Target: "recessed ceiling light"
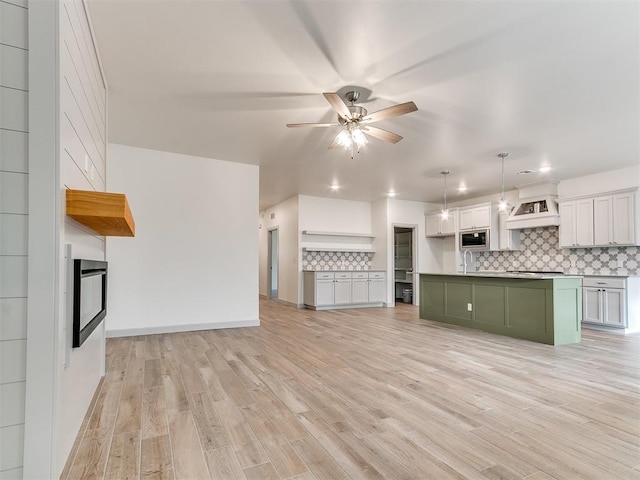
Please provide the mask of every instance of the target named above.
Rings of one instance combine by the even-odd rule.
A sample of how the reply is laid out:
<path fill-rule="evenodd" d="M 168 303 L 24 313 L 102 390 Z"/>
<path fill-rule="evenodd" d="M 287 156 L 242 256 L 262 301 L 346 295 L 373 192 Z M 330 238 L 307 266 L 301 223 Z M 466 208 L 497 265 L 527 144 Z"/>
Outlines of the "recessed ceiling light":
<path fill-rule="evenodd" d="M 396 196 L 396 192 L 393 190 L 389 190 L 387 194 L 390 197 L 394 197 Z"/>
<path fill-rule="evenodd" d="M 469 188 L 465 185 L 463 184 L 459 186 L 458 189 L 459 192 L 466 192 L 468 189 Z"/>
<path fill-rule="evenodd" d="M 539 172 L 544 173 L 549 172 L 551 169 L 551 167 L 547 165 L 546 165 L 539 168 Z"/>
<path fill-rule="evenodd" d="M 339 190 L 340 186 L 336 183 L 335 183 L 330 186 L 331 190 L 335 191 Z"/>
<path fill-rule="evenodd" d="M 535 173 L 535 171 L 536 170 L 527 169 L 517 172 L 517 175 L 528 174 Z"/>

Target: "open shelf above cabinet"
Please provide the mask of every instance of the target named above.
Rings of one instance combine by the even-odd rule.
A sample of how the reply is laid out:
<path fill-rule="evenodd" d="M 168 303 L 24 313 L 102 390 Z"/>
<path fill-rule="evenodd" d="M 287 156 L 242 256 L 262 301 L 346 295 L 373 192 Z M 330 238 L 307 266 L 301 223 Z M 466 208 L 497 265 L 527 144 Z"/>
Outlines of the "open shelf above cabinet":
<path fill-rule="evenodd" d="M 306 251 L 313 252 L 313 251 L 320 252 L 335 251 L 344 252 L 351 252 L 358 253 L 356 252 L 369 253 L 375 253 L 374 249 L 366 247 L 341 247 L 338 246 L 334 247 L 303 247 L 303 252 L 308 252 Z"/>
<path fill-rule="evenodd" d="M 371 234 L 365 233 L 354 233 L 334 232 L 312 231 L 307 230 L 302 230 L 302 235 L 323 236 L 352 237 L 375 238 L 375 236 Z"/>
<path fill-rule="evenodd" d="M 68 189 L 66 193 L 66 214 L 70 217 L 99 234 L 105 236 L 122 236 L 135 237 L 135 223 L 125 195 L 120 193 L 111 193 Z"/>
<path fill-rule="evenodd" d="M 333 232 L 302 230 L 302 248 L 304 252 L 346 252 L 375 253 L 372 243 L 375 237 L 367 233 L 355 233 Z"/>

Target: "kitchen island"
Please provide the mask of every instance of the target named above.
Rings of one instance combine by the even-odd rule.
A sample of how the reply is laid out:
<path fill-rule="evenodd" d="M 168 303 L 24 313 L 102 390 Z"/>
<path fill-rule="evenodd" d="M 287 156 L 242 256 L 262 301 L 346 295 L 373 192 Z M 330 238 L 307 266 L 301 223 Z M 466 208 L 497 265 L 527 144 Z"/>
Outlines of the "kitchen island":
<path fill-rule="evenodd" d="M 582 277 L 557 274 L 533 274 L 491 272 L 485 273 L 451 274 L 420 274 L 420 318 L 442 322 L 552 345 L 579 343 L 581 339 L 582 299 Z"/>

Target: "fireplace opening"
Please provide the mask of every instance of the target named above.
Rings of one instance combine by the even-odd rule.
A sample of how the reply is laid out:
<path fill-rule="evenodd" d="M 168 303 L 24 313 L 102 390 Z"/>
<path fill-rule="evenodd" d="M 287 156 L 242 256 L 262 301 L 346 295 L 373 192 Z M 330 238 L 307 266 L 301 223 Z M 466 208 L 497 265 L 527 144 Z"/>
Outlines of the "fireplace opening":
<path fill-rule="evenodd" d="M 81 259 L 74 259 L 73 324 L 73 347 L 80 347 L 105 317 L 107 312 L 107 262 Z"/>

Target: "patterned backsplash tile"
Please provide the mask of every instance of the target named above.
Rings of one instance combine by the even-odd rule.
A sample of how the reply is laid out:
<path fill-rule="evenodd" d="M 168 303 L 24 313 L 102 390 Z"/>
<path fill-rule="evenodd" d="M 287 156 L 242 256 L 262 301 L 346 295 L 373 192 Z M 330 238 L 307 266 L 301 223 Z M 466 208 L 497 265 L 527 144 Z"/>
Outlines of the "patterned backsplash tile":
<path fill-rule="evenodd" d="M 308 251 L 303 252 L 302 263 L 302 269 L 318 271 L 322 270 L 351 271 L 359 271 L 370 270 L 371 266 L 371 262 L 374 254 L 369 252 L 355 252 L 333 251 Z"/>
<path fill-rule="evenodd" d="M 559 247 L 558 232 L 557 226 L 524 229 L 520 231 L 521 249 L 517 251 L 479 252 L 476 262 L 478 270 L 528 270 L 559 271 L 566 274 L 589 275 L 624 275 L 635 276 L 640 275 L 640 247 L 603 247 L 568 249 Z M 617 266 L 620 260 L 622 267 Z"/>

